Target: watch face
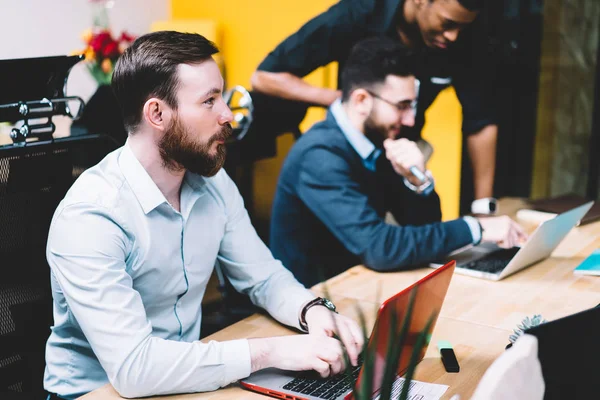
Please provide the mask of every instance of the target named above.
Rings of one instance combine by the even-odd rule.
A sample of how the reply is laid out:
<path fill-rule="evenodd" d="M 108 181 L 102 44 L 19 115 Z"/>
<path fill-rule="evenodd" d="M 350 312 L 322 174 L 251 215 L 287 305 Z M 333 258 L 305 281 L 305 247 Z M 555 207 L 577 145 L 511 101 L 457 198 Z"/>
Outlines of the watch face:
<path fill-rule="evenodd" d="M 337 310 L 336 309 L 335 305 L 329 300 L 328 299 L 324 299 L 323 298 L 324 302 L 323 304 L 328 308 L 333 311 Z"/>
<path fill-rule="evenodd" d="M 491 213 L 495 213 L 497 209 L 497 206 L 495 201 L 490 201 L 489 204 L 489 208 Z"/>

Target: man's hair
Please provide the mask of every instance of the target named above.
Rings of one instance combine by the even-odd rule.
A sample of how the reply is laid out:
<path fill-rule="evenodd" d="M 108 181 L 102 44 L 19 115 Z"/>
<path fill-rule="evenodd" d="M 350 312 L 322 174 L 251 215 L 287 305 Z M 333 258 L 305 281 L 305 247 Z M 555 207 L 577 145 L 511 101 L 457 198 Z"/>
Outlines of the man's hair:
<path fill-rule="evenodd" d="M 143 105 L 149 98 L 156 97 L 165 101 L 170 107 L 177 108 L 176 94 L 178 86 L 177 66 L 181 64 L 193 64 L 205 61 L 218 51 L 217 47 L 210 41 L 198 34 L 182 33 L 171 31 L 162 31 L 147 34 L 140 37 L 128 48 L 117 61 L 112 78 L 112 89 L 121 108 L 125 127 L 129 132 L 133 132 L 141 122 Z"/>
<path fill-rule="evenodd" d="M 415 75 L 415 63 L 412 54 L 403 46 L 399 42 L 387 37 L 381 36 L 365 39 L 355 44 L 343 68 L 341 80 L 342 92 L 342 100 L 347 101 L 353 91 L 359 88 L 369 89 L 379 84 L 383 83 L 388 75 L 392 75 L 404 77 Z"/>
<path fill-rule="evenodd" d="M 485 5 L 486 0 L 457 0 L 460 5 L 466 9 L 470 11 L 479 11 L 484 8 L 484 3 Z M 430 0 L 431 3 L 435 0 Z"/>

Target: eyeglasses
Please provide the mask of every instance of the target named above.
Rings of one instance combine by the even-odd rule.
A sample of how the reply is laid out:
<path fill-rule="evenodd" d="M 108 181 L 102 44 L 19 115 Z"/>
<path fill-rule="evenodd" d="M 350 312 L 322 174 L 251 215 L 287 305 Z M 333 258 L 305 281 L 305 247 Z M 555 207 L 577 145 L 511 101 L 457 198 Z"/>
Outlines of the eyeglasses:
<path fill-rule="evenodd" d="M 395 103 L 382 97 L 379 95 L 369 90 L 366 90 L 370 95 L 391 105 L 400 111 L 400 112 L 405 113 L 411 111 L 411 112 L 415 112 L 417 107 L 417 101 L 413 100 L 409 102 Z"/>

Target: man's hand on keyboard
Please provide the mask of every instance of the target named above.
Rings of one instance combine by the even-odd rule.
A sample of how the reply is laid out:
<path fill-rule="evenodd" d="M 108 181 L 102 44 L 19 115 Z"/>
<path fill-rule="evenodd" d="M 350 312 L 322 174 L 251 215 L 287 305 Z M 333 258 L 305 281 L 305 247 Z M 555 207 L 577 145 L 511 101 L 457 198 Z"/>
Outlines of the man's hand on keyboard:
<path fill-rule="evenodd" d="M 509 248 L 520 245 L 527 240 L 527 235 L 521 226 L 507 216 L 494 217 L 478 218 L 479 221 L 483 229 L 482 236 L 482 241 L 495 243 L 504 248 Z"/>
<path fill-rule="evenodd" d="M 251 371 L 255 372 L 261 369 L 273 367 L 285 370 L 296 371 L 316 370 L 323 378 L 340 373 L 345 369 L 344 357 L 341 343 L 336 339 L 322 335 L 310 334 L 302 334 L 276 337 L 249 339 L 251 362 Z"/>
<path fill-rule="evenodd" d="M 335 313 L 322 306 L 311 307 L 307 312 L 306 318 L 309 334 L 314 335 L 324 335 L 330 337 L 337 335 L 342 342 L 347 352 L 349 358 L 352 365 L 356 367 L 364 342 L 364 338 L 361 330 L 358 324 L 352 319 L 343 315 Z"/>

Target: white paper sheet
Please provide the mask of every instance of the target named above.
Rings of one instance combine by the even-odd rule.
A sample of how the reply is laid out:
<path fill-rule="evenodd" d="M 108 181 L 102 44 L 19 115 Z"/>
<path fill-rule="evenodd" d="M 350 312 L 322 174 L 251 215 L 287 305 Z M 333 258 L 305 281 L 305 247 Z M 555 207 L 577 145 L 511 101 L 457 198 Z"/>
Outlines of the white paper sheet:
<path fill-rule="evenodd" d="M 410 386 L 408 400 L 438 400 L 445 393 L 449 386 L 445 385 L 435 384 L 412 380 Z M 399 378 L 393 383 L 391 399 L 396 399 L 400 396 L 405 380 L 404 378 Z M 379 400 L 379 394 L 372 400 Z"/>

